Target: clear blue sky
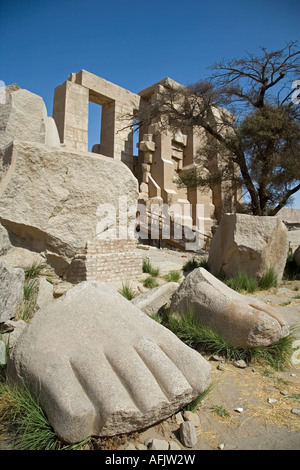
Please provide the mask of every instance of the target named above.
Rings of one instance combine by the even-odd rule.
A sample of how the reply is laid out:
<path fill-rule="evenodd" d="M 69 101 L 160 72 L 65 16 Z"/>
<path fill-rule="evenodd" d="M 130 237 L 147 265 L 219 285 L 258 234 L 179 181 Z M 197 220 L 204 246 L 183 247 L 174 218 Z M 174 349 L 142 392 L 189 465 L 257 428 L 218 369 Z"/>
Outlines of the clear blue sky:
<path fill-rule="evenodd" d="M 71 72 L 77 72 L 84 69 L 96 74 L 133 92 L 137 92 L 168 76 L 185 85 L 203 78 L 208 75 L 207 67 L 224 58 L 244 57 L 246 51 L 258 54 L 260 45 L 272 50 L 282 48 L 287 41 L 299 39 L 300 0 L 204 0 L 154 0 L 150 1 L 94 0 L 52 0 L 47 2 L 42 0 L 0 0 L 0 79 L 6 84 L 15 83 L 43 97 L 48 111 L 51 116 L 54 88 L 66 80 Z M 300 195 L 298 191 L 294 207 L 300 208 Z"/>

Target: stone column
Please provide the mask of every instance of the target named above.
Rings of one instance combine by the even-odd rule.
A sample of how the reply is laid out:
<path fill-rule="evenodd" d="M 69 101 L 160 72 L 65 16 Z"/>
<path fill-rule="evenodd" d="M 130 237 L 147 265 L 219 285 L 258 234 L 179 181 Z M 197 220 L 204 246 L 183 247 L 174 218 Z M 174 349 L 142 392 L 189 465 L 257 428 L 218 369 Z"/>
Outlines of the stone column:
<path fill-rule="evenodd" d="M 71 81 L 66 81 L 55 89 L 53 109 L 53 117 L 56 123 L 61 142 L 68 147 L 84 151 L 88 151 L 88 121 L 89 99 L 89 90 Z"/>

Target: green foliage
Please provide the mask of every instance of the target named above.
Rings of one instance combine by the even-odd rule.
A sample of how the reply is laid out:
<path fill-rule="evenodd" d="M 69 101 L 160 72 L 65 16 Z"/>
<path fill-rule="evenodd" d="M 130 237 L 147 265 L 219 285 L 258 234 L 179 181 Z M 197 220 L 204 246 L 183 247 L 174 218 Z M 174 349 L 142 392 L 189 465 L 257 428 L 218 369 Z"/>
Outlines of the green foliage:
<path fill-rule="evenodd" d="M 209 271 L 209 267 L 208 262 L 207 260 L 198 261 L 196 258 L 192 258 L 185 263 L 183 267 L 183 271 L 184 273 L 188 273 L 200 267 L 201 267 Z"/>
<path fill-rule="evenodd" d="M 184 411 L 188 411 L 195 412 L 200 406 L 202 402 L 212 390 L 216 385 L 219 381 L 215 381 L 211 383 L 208 388 L 197 397 L 190 403 L 184 407 Z"/>
<path fill-rule="evenodd" d="M 269 269 L 258 281 L 258 286 L 260 290 L 266 290 L 271 288 L 272 287 L 278 287 L 278 279 L 276 274 L 275 273 L 274 269 Z"/>
<path fill-rule="evenodd" d="M 230 417 L 230 414 L 228 410 L 226 410 L 223 406 L 213 405 L 211 408 L 212 412 L 216 413 L 218 416 L 223 417 Z"/>
<path fill-rule="evenodd" d="M 178 271 L 171 271 L 165 276 L 163 277 L 169 282 L 177 282 L 179 281 L 181 277 L 181 273 Z"/>
<path fill-rule="evenodd" d="M 119 293 L 125 297 L 126 299 L 131 300 L 136 296 L 136 293 L 132 287 L 129 282 L 124 282 L 126 283 L 122 283 L 122 287 L 119 291 Z"/>
<path fill-rule="evenodd" d="M 35 310 L 36 306 L 36 300 L 37 288 L 36 279 L 32 278 L 27 278 L 26 280 L 25 278 L 24 289 L 24 294 L 22 303 L 20 309 L 19 315 L 19 319 L 24 320 L 22 321 L 28 322 L 31 318 Z"/>
<path fill-rule="evenodd" d="M 254 293 L 258 288 L 258 284 L 256 279 L 254 278 L 249 277 L 245 272 L 238 272 L 234 277 L 224 279 L 223 281 L 227 286 L 236 291 L 241 293 L 242 292 Z"/>
<path fill-rule="evenodd" d="M 32 279 L 38 276 L 41 272 L 46 266 L 45 264 L 37 263 L 33 263 L 32 265 L 25 268 L 24 269 L 25 275 L 25 279 L 27 280 Z"/>
<path fill-rule="evenodd" d="M 150 258 L 144 258 L 142 268 L 144 273 L 147 273 L 154 277 L 160 276 L 159 275 L 160 271 L 159 268 L 154 268 L 149 259 Z"/>
<path fill-rule="evenodd" d="M 143 279 L 143 283 L 144 287 L 151 288 L 151 289 L 158 286 L 160 284 L 157 281 L 156 277 L 150 276 L 144 280 Z"/>

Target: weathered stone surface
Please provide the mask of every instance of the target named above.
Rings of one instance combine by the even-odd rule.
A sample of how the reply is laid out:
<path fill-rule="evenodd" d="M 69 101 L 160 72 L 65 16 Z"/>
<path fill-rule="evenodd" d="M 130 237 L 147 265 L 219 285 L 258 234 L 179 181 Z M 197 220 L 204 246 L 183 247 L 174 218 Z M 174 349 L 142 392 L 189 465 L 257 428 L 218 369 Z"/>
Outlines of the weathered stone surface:
<path fill-rule="evenodd" d="M 164 306 L 169 304 L 172 296 L 179 286 L 177 282 L 170 282 L 159 286 L 132 299 L 131 302 L 145 313 L 149 315 L 156 313 Z"/>
<path fill-rule="evenodd" d="M 7 347 L 8 347 L 10 351 L 13 349 L 22 333 L 28 325 L 29 324 L 22 320 L 19 320 L 15 321 L 9 320 L 8 321 L 1 325 L 2 339 L 6 346 Z"/>
<path fill-rule="evenodd" d="M 186 421 L 180 424 L 180 437 L 182 444 L 186 447 L 192 448 L 193 447 L 197 444 L 197 436 L 195 426 L 192 421 Z"/>
<path fill-rule="evenodd" d="M 11 246 L 11 245 L 7 231 L 2 225 L 1 223 L 0 226 L 0 255 L 2 255 L 8 251 Z"/>
<path fill-rule="evenodd" d="M 88 281 L 79 284 L 71 289 L 63 296 L 37 312 L 17 343 L 8 361 L 7 372 L 9 379 L 16 382 L 24 381 L 31 390 L 38 392 L 41 403 L 56 433 L 67 442 L 76 442 L 90 435 L 108 436 L 144 428 L 171 415 L 206 389 L 210 381 L 211 366 L 199 353 L 183 344 L 175 335 L 139 310 L 108 284 L 94 281 Z"/>
<path fill-rule="evenodd" d="M 154 438 L 151 443 L 149 449 L 150 450 L 158 451 L 159 450 L 169 450 L 169 445 L 168 441 L 160 439 Z"/>
<path fill-rule="evenodd" d="M 6 346 L 3 340 L 0 340 L 0 366 L 6 364 L 7 360 Z"/>
<path fill-rule="evenodd" d="M 100 226 L 105 228 L 107 212 L 99 210 L 102 204 L 110 204 L 112 209 L 116 211 L 114 219 L 118 216 L 119 196 L 127 197 L 127 206 L 132 209 L 137 200 L 138 192 L 137 181 L 130 170 L 122 163 L 107 157 L 90 153 L 68 151 L 37 144 L 15 142 L 0 150 L 0 222 L 16 236 L 18 244 L 45 255 L 48 262 L 59 270 L 59 274 L 63 276 L 75 254 L 84 252 L 87 242 L 95 239 Z M 135 219 L 133 211 L 128 218 L 128 224 Z"/>
<path fill-rule="evenodd" d="M 1 285 L 0 294 L 0 323 L 6 321 L 15 317 L 18 311 L 19 306 L 21 301 L 23 297 L 23 287 L 25 275 L 23 269 L 13 268 L 9 267 L 7 264 L 0 260 L 0 287 Z"/>
<path fill-rule="evenodd" d="M 277 217 L 261 217 L 242 214 L 225 214 L 222 219 L 212 240 L 210 246 L 208 263 L 213 274 L 217 274 L 222 270 L 229 276 L 235 275 L 240 271 L 246 272 L 250 276 L 256 276 L 260 277 L 272 268 L 277 275 L 279 281 L 281 281 L 286 261 L 288 250 L 288 244 L 287 229 L 283 222 Z"/>
<path fill-rule="evenodd" d="M 265 346 L 275 343 L 281 338 L 289 335 L 289 327 L 279 313 L 273 308 L 263 302 L 247 296 L 238 293 L 227 286 L 203 268 L 198 268 L 191 272 L 185 279 L 173 297 L 170 307 L 171 311 L 180 315 L 190 307 L 198 322 L 206 326 L 212 328 L 230 344 L 234 346 L 248 348 L 248 347 Z"/>
<path fill-rule="evenodd" d="M 60 143 L 56 126 L 53 118 L 47 116 L 47 110 L 43 99 L 39 96 L 27 90 L 20 88 L 16 84 L 5 87 L 6 98 L 5 103 L 0 103 L 0 119 L 1 123 L 0 134 L 0 146 L 5 146 L 14 140 L 22 140 L 50 145 L 58 147 Z"/>
<path fill-rule="evenodd" d="M 300 244 L 297 249 L 295 251 L 293 256 L 295 261 L 298 267 L 299 265 L 300 267 Z"/>
<path fill-rule="evenodd" d="M 38 278 L 36 279 L 37 285 L 36 307 L 36 309 L 40 309 L 48 304 L 53 301 L 54 297 L 53 296 L 53 285 L 44 278 Z"/>

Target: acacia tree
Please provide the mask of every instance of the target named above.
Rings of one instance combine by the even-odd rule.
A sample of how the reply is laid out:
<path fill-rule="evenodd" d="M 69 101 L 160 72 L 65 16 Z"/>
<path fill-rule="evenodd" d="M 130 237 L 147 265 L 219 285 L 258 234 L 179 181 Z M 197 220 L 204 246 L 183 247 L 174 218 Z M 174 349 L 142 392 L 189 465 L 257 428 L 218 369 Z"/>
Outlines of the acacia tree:
<path fill-rule="evenodd" d="M 295 99 L 295 90 L 292 86 L 296 77 L 300 51 L 296 50 L 296 42 L 291 42 L 281 49 L 271 52 L 262 47 L 260 56 L 249 54 L 244 58 L 217 63 L 210 67 L 212 74 L 208 80 L 198 82 L 188 87 L 166 87 L 153 105 L 143 108 L 136 117 L 140 126 L 156 120 L 172 129 L 188 129 L 191 125 L 206 130 L 207 142 L 199 151 L 199 164 L 208 170 L 205 174 L 184 172 L 178 176 L 177 183 L 182 186 L 193 187 L 197 186 L 210 187 L 225 180 L 235 179 L 247 192 L 249 201 L 248 210 L 254 215 L 275 215 L 300 188 L 300 142 L 299 99 Z M 218 153 L 221 166 L 212 166 L 212 156 Z M 232 169 L 237 168 L 237 172 Z"/>

